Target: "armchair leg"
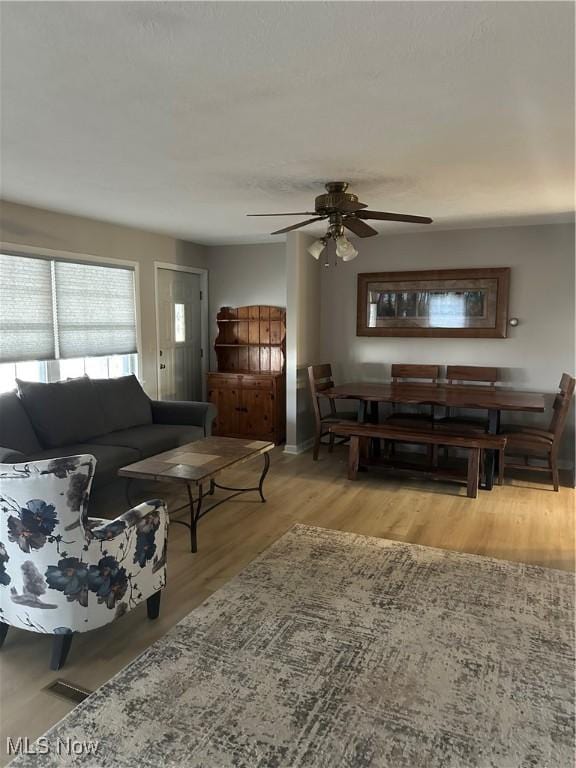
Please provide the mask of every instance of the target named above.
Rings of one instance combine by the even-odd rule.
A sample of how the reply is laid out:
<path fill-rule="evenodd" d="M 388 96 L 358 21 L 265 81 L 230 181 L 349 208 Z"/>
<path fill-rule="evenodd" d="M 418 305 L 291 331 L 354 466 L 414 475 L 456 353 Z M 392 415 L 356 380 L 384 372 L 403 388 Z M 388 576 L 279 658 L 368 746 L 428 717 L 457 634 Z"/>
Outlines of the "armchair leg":
<path fill-rule="evenodd" d="M 50 664 L 50 670 L 57 670 L 61 669 L 65 662 L 70 649 L 74 633 L 70 633 L 66 634 L 58 634 L 53 636 L 52 649 Z"/>
<path fill-rule="evenodd" d="M 0 622 L 0 646 L 1 648 L 3 644 L 5 639 L 10 625 L 4 622 Z"/>
<path fill-rule="evenodd" d="M 148 618 L 152 620 L 158 618 L 160 610 L 161 591 L 159 591 L 147 598 L 147 612 Z"/>

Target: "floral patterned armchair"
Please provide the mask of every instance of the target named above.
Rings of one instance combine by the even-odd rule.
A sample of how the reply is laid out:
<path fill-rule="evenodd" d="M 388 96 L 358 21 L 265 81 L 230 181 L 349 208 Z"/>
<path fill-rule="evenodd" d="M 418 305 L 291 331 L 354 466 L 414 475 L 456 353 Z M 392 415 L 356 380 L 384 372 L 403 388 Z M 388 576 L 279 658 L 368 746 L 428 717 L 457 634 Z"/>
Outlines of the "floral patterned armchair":
<path fill-rule="evenodd" d="M 161 591 L 166 582 L 166 554 L 168 515 L 163 501 L 155 500 L 143 503 L 113 520 L 88 518 L 87 508 L 96 461 L 90 454 L 10 465 L 0 463 L 0 647 L 10 626 L 54 635 L 51 668 L 59 669 L 65 661 L 74 633 L 88 631 L 113 621 L 146 599 L 149 618 L 156 618 L 159 613 Z"/>

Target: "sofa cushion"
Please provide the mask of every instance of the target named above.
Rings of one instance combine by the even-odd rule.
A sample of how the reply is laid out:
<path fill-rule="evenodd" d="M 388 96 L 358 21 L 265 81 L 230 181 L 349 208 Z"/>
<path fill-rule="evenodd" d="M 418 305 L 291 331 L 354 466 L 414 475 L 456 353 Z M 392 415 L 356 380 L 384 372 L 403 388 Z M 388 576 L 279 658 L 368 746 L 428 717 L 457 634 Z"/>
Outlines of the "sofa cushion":
<path fill-rule="evenodd" d="M 7 448 L 11 448 L 26 455 L 33 452 L 41 450 L 41 445 L 31 423 L 28 415 L 21 401 L 15 391 L 0 395 L 0 446 Z"/>
<path fill-rule="evenodd" d="M 128 428 L 152 423 L 152 415 L 151 402 L 134 374 L 113 379 L 91 379 L 98 394 L 108 432 L 123 430 Z"/>
<path fill-rule="evenodd" d="M 162 452 L 167 451 L 193 441 L 204 438 L 204 431 L 202 427 L 186 425 L 164 425 L 150 424 L 110 433 L 96 438 L 94 442 L 102 445 L 123 446 L 138 450 L 141 458 L 146 458 Z"/>
<path fill-rule="evenodd" d="M 96 390 L 88 376 L 54 383 L 25 382 L 17 379 L 19 393 L 24 407 L 41 442 L 44 447 L 59 447 L 85 441 L 94 436 L 104 434 L 108 429 Z"/>
<path fill-rule="evenodd" d="M 97 488 L 107 484 L 116 479 L 118 469 L 139 460 L 140 456 L 137 450 L 122 446 L 109 446 L 90 443 L 84 444 L 73 444 L 65 447 L 45 449 L 26 458 L 30 460 L 37 460 L 62 457 L 83 454 L 92 454 L 97 461 L 93 487 Z"/>

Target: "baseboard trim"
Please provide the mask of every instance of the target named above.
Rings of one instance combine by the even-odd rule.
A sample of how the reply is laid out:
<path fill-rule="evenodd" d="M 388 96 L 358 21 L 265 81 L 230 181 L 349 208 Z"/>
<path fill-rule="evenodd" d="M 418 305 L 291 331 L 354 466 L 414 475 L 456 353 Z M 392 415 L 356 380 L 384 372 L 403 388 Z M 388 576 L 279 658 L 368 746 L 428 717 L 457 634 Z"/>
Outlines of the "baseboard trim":
<path fill-rule="evenodd" d="M 293 455 L 297 455 L 307 451 L 313 446 L 314 442 L 314 438 L 311 438 L 306 441 L 295 445 L 293 444 L 286 444 L 283 452 L 289 454 Z"/>

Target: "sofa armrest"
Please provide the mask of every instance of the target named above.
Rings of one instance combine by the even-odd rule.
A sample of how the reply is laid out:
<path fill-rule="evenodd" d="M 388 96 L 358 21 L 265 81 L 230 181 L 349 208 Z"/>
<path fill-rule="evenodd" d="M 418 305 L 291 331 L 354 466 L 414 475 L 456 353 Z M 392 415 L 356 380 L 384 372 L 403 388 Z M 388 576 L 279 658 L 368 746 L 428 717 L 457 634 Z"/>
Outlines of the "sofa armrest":
<path fill-rule="evenodd" d="M 217 413 L 215 406 L 211 403 L 205 402 L 181 401 L 151 401 L 153 422 L 157 424 L 186 425 L 198 426 L 203 428 L 205 436 L 210 435 L 213 422 Z"/>
<path fill-rule="evenodd" d="M 0 446 L 0 463 L 8 464 L 21 463 L 25 461 L 25 454 L 22 453 L 12 448 L 4 447 Z"/>

